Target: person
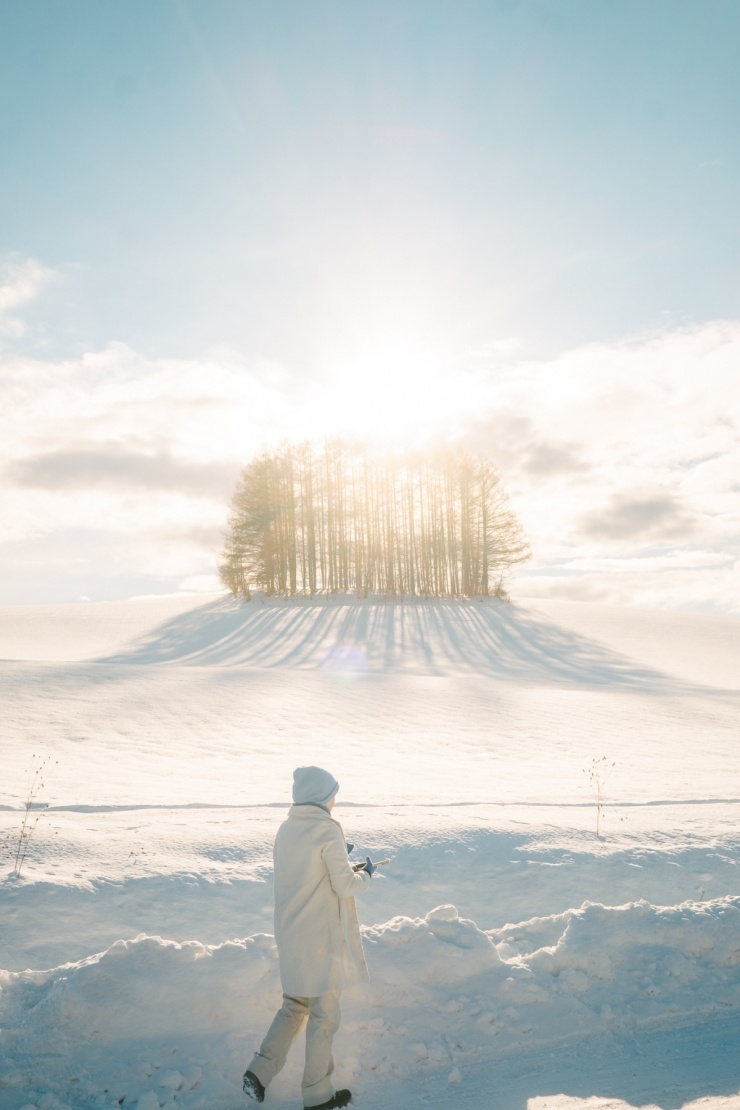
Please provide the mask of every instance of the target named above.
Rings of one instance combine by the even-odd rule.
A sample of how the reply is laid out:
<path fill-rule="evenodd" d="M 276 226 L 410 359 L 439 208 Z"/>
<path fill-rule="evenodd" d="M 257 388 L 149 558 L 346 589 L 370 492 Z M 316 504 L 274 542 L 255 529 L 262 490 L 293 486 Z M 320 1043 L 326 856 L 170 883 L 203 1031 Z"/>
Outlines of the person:
<path fill-rule="evenodd" d="M 311 1110 L 334 1110 L 350 1103 L 351 1091 L 334 1089 L 331 1076 L 333 1071 L 332 1042 L 340 1021 L 340 991 L 348 986 L 369 980 L 354 898 L 368 889 L 375 866 L 369 857 L 355 869 L 347 857 L 353 846 L 347 845 L 341 825 L 331 815 L 339 785 L 329 772 L 316 766 L 299 767 L 293 772 L 293 804 L 277 833 L 274 846 L 274 925 L 284 1002 L 244 1074 L 243 1089 L 248 1096 L 261 1103 L 270 1082 L 284 1066 L 290 1046 L 306 1026 L 306 1052 L 302 1086 L 303 1105 Z"/>

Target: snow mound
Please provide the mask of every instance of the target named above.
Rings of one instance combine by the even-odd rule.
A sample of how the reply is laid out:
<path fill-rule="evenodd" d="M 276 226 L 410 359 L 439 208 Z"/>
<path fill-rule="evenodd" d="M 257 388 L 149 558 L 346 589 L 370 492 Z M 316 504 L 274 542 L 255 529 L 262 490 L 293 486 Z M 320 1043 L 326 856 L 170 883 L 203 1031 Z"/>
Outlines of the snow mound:
<path fill-rule="evenodd" d="M 737 651 L 738 619 L 734 617 L 532 599 L 510 606 L 495 600 L 407 599 L 394 601 L 337 596 L 287 599 L 258 597 L 247 605 L 220 594 L 209 598 L 185 596 L 80 604 L 0 607 L 0 661 L 151 663 L 320 669 L 330 673 L 401 672 L 414 674 L 478 673 L 584 682 L 591 685 L 614 683 L 641 688 L 667 676 L 697 685 L 729 689 L 740 689 L 740 656 Z"/>
<path fill-rule="evenodd" d="M 345 993 L 343 1000 L 344 1020 L 337 1038 L 337 1058 L 343 1062 L 339 1082 L 350 1082 L 359 1095 L 384 1075 L 413 1076 L 425 1071 L 444 1069 L 451 1085 L 465 1080 L 465 1065 L 604 1031 L 698 1019 L 716 1010 L 740 1009 L 740 896 L 660 908 L 643 901 L 615 907 L 587 903 L 577 910 L 486 932 L 445 904 L 421 918 L 398 917 L 363 931 L 372 979 L 370 986 Z M 0 1017 L 4 1058 L 13 1061 L 12 1070 L 0 1074 L 0 1090 L 26 1092 L 29 1104 L 50 1110 L 63 1105 L 134 1106 L 147 1110 L 176 1104 L 194 1110 L 241 1106 L 240 1074 L 281 999 L 274 938 L 260 934 L 216 946 L 181 944 L 142 935 L 88 959 L 48 971 L 0 972 Z M 298 1088 L 301 1053 L 297 1049 L 275 1087 Z"/>
<path fill-rule="evenodd" d="M 654 670 L 531 611 L 492 600 L 408 599 L 396 602 L 338 596 L 326 598 L 262 599 L 249 604 L 220 599 L 176 615 L 151 629 L 121 653 L 99 660 L 108 663 L 150 664 L 155 663 L 207 666 L 285 667 L 343 673 L 385 672 L 434 675 L 469 673 L 592 685 L 653 686 L 666 678 Z"/>

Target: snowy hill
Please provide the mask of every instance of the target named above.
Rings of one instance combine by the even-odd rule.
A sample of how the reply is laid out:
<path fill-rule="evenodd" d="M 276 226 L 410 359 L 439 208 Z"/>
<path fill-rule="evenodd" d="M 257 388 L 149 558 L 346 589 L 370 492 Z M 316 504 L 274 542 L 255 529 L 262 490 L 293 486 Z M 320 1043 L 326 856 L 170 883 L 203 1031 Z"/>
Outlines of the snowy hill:
<path fill-rule="evenodd" d="M 690 684 L 740 690 L 740 623 L 737 618 L 542 600 L 516 605 L 477 601 L 410 600 L 390 603 L 342 598 L 281 600 L 259 598 L 248 605 L 218 596 L 204 602 L 190 597 L 77 605 L 0 607 L 0 660 L 97 661 L 199 665 L 278 667 L 434 674 L 475 673 L 510 676 L 527 682 L 548 679 L 594 684 L 619 682 L 650 685 L 663 674 Z"/>
<path fill-rule="evenodd" d="M 687 1066 L 691 1043 L 704 1043 L 703 1059 L 718 1058 L 740 1029 L 740 774 L 737 757 L 740 686 L 738 619 L 568 603 L 308 601 L 241 604 L 216 597 L 0 610 L 0 659 L 4 720 L 0 829 L 9 839 L 0 898 L 0 1108 L 182 1105 L 187 1110 L 244 1105 L 238 1079 L 279 993 L 271 924 L 270 842 L 288 804 L 292 767 L 312 761 L 331 767 L 341 784 L 336 813 L 360 853 L 390 855 L 392 862 L 359 905 L 373 983 L 347 995 L 337 1044 L 342 1074 L 366 1107 L 444 1102 L 480 1099 L 499 1076 L 501 1110 L 521 1105 L 524 1076 L 533 1074 L 530 1096 L 559 1094 L 661 1102 L 661 1088 L 634 1055 L 637 1032 L 681 1074 L 681 1100 L 738 1093 L 731 1074 Z M 33 835 L 20 880 L 11 875 L 30 769 L 48 757 L 40 803 L 49 803 Z M 277 1110 L 294 1103 L 299 1052 L 268 1096 Z M 588 770 L 602 776 L 605 797 L 599 838 Z M 576 1084 L 564 1060 L 583 1061 Z"/>

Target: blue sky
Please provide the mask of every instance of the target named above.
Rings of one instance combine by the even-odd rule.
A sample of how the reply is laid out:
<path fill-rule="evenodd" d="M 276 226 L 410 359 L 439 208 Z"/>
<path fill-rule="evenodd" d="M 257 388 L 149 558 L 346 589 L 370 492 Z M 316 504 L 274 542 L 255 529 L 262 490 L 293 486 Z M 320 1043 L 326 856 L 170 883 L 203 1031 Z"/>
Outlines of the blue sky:
<path fill-rule="evenodd" d="M 733 329 L 740 316 L 739 5 L 721 0 L 569 0 L 526 2 L 157 0 L 112 4 L 87 0 L 0 2 L 0 353 L 7 404 L 16 404 L 0 474 L 14 522 L 0 600 L 64 600 L 162 590 L 209 580 L 225 501 L 239 462 L 276 437 L 383 431 L 465 438 L 496 456 L 535 535 L 537 558 L 527 588 L 585 597 L 584 574 L 597 576 L 588 521 L 628 506 L 673 505 L 694 539 L 733 575 L 738 533 L 729 502 L 699 526 L 709 500 L 685 492 L 685 466 L 667 452 L 664 468 L 583 487 L 585 468 L 596 475 L 590 432 L 604 443 L 603 383 L 619 350 L 637 412 L 652 374 L 666 392 L 651 427 L 670 411 L 676 429 L 711 380 L 717 406 L 691 434 L 703 442 L 726 420 L 737 430 Z M 558 494 L 573 523 L 570 553 L 592 570 L 555 572 L 538 503 L 542 482 L 562 479 L 571 476 Z M 126 559 L 134 535 L 147 533 L 153 517 L 189 535 L 166 574 L 154 569 L 155 556 Z M 554 378 L 572 398 L 571 380 L 595 406 L 554 433 L 537 383 Z M 713 584 L 695 568 L 691 605 L 723 608 L 727 577 Z M 624 586 L 618 598 L 677 605 L 688 578 L 673 588 Z M 633 465 L 653 449 L 656 431 L 631 444 L 633 418 L 615 436 Z M 674 539 L 646 526 L 644 550 L 663 559 L 685 549 Z M 523 460 L 580 458 L 575 470 L 541 469 L 535 483 Z M 712 477 L 711 491 L 731 495 L 733 436 L 725 477 Z M 665 383 L 663 360 L 670 349 L 677 378 Z M 517 453 L 515 429 L 527 425 L 530 436 Z M 365 381 L 385 393 L 369 405 Z M 593 366 L 584 383 L 582 358 Z"/>
<path fill-rule="evenodd" d="M 67 354 L 116 338 L 153 353 L 187 355 L 229 344 L 248 354 L 308 359 L 317 354 L 317 321 L 335 305 L 334 287 L 361 266 L 382 283 L 384 268 L 399 266 L 413 280 L 424 270 L 428 305 L 449 304 L 451 339 L 488 340 L 492 331 L 521 335 L 539 352 L 655 326 L 668 314 L 682 321 L 734 315 L 740 293 L 737 261 L 740 250 L 738 136 L 740 7 L 722 2 L 559 0 L 555 3 L 338 2 L 136 0 L 125 3 L 28 1 L 2 5 L 1 61 L 3 249 L 40 259 L 67 277 L 42 309 L 47 342 Z"/>

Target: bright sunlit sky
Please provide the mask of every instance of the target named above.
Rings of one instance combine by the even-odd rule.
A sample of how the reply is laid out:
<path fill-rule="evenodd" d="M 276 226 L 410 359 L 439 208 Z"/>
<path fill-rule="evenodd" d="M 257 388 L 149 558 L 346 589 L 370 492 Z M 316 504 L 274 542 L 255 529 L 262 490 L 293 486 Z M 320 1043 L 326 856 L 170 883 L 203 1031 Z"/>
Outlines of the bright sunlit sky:
<path fill-rule="evenodd" d="M 282 440 L 340 435 L 415 444 L 453 441 L 487 453 L 498 464 L 535 556 L 510 584 L 513 597 L 555 597 L 740 613 L 740 65 L 740 5 L 732 0 L 132 0 L 0 0 L 0 603 L 94 600 L 213 589 L 229 496 L 241 464 Z"/>

